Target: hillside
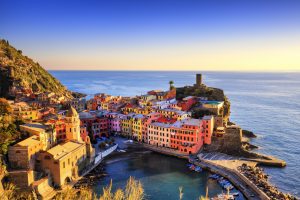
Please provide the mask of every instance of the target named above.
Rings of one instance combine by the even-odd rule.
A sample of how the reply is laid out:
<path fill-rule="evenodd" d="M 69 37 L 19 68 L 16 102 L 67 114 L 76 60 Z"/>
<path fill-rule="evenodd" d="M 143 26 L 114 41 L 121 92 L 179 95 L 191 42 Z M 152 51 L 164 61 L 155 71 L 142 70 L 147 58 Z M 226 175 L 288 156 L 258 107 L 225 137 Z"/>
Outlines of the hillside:
<path fill-rule="evenodd" d="M 209 100 L 224 101 L 224 117 L 227 119 L 229 119 L 230 115 L 230 102 L 222 89 L 217 88 L 207 87 L 207 86 L 203 84 L 200 86 L 187 86 L 179 88 L 176 88 L 176 97 L 177 99 L 181 99 L 185 97 L 190 96 L 207 97 L 208 99 Z"/>
<path fill-rule="evenodd" d="M 73 98 L 71 92 L 66 89 L 61 83 L 36 62 L 26 56 L 22 55 L 22 51 L 16 49 L 10 45 L 8 41 L 0 40 L 0 97 L 11 98 L 9 91 L 13 87 L 23 90 L 31 90 L 34 92 L 53 92 L 59 95 L 62 95 L 69 99 L 69 98 Z"/>

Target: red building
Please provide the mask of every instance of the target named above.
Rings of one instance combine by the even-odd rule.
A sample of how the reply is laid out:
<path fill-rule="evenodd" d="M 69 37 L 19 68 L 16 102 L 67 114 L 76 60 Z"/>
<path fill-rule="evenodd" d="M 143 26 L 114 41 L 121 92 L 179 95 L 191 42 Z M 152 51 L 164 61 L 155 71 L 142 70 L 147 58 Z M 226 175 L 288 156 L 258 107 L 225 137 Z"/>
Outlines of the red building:
<path fill-rule="evenodd" d="M 83 112 L 79 114 L 79 117 L 83 127 L 86 127 L 87 131 L 87 132 L 91 132 L 93 135 L 95 137 L 93 138 L 105 136 L 103 137 L 108 137 L 108 120 L 105 116 L 101 115 L 95 115 L 88 112 Z"/>
<path fill-rule="evenodd" d="M 178 121 L 174 123 L 171 129 L 170 143 L 170 147 L 181 152 L 181 153 L 188 154 L 194 154 L 198 152 L 201 148 L 203 144 L 202 121 L 198 119 L 186 119 L 188 120 Z"/>
<path fill-rule="evenodd" d="M 188 96 L 188 97 L 183 98 L 181 102 L 178 103 L 178 106 L 182 108 L 182 111 L 186 111 L 190 110 L 191 107 L 197 103 L 197 98 L 192 96 Z"/>
<path fill-rule="evenodd" d="M 211 144 L 211 138 L 213 133 L 214 127 L 214 117 L 212 116 L 204 116 L 202 119 L 203 125 L 204 141 L 205 144 Z"/>

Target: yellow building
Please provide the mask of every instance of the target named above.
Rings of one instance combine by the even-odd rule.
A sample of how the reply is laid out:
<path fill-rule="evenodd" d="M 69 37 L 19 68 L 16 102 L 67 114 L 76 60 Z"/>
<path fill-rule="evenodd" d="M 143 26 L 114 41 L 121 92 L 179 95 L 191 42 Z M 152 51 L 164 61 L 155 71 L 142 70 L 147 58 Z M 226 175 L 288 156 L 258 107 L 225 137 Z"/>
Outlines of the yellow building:
<path fill-rule="evenodd" d="M 121 122 L 121 131 L 122 129 L 121 134 L 123 134 L 124 136 L 131 137 L 132 135 L 132 122 L 133 122 L 132 118 L 134 115 L 134 113 L 131 113 L 127 115 L 122 117 Z"/>
<path fill-rule="evenodd" d="M 49 149 L 55 145 L 56 145 L 56 131 L 54 127 L 51 126 L 53 125 L 46 125 L 39 123 L 26 123 L 28 124 L 20 125 L 20 130 L 24 133 L 29 134 L 30 136 L 34 135 L 38 136 L 40 141 L 42 141 L 44 148 L 43 150 L 45 150 Z"/>
<path fill-rule="evenodd" d="M 142 123 L 144 116 L 145 115 L 139 114 L 138 114 L 132 117 L 132 136 L 138 139 L 138 141 L 142 141 L 143 134 L 142 133 Z"/>
<path fill-rule="evenodd" d="M 24 120 L 37 120 L 38 118 L 38 110 L 36 109 L 34 109 L 30 107 L 19 107 L 15 109 L 14 110 L 14 115 L 18 117 L 23 119 Z"/>
<path fill-rule="evenodd" d="M 12 169 L 22 169 L 31 170 L 35 168 L 35 161 L 37 153 L 42 150 L 46 149 L 44 142 L 36 135 L 34 135 L 14 145 L 9 147 L 8 153 L 9 163 Z"/>
<path fill-rule="evenodd" d="M 145 107 L 141 108 L 137 107 L 138 108 L 134 108 L 133 111 L 134 113 L 138 114 L 147 115 L 151 113 L 152 111 L 153 110 L 149 107 Z"/>
<path fill-rule="evenodd" d="M 76 110 L 71 106 L 68 111 L 66 115 L 66 139 L 70 141 L 72 140 L 77 141 L 82 141 L 80 135 L 80 121 L 79 116 Z"/>
<path fill-rule="evenodd" d="M 58 145 L 45 152 L 42 152 L 39 157 L 41 164 L 42 169 L 50 176 L 53 182 L 56 186 L 62 186 L 70 182 L 75 179 L 79 176 L 79 171 L 83 169 L 87 165 L 86 159 L 87 157 L 86 146 L 84 142 L 70 141 L 62 145 Z"/>

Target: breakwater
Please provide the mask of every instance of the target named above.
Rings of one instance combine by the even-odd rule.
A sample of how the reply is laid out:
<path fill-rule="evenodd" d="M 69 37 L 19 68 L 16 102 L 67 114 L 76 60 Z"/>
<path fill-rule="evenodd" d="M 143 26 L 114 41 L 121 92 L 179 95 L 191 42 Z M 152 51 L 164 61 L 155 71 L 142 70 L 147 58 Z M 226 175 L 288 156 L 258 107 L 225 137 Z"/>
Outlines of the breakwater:
<path fill-rule="evenodd" d="M 273 197 L 274 195 L 270 195 L 270 192 L 266 194 L 265 191 L 260 188 L 253 182 L 247 177 L 240 172 L 241 171 L 236 170 L 236 167 L 225 167 L 221 165 L 211 161 L 203 159 L 204 160 L 197 161 L 193 159 L 192 159 L 188 156 L 175 151 L 170 149 L 167 149 L 159 147 L 155 147 L 147 144 L 143 144 L 144 147 L 150 150 L 167 155 L 174 156 L 184 159 L 188 160 L 192 163 L 205 169 L 214 173 L 219 174 L 231 181 L 234 186 L 239 189 L 246 198 L 252 200 L 258 200 L 260 199 L 265 200 L 274 199 Z M 285 194 L 278 192 L 281 197 Z M 292 198 L 282 198 L 285 199 L 294 199 Z M 287 197 L 291 197 L 290 195 L 286 195 Z M 245 160 L 245 163 L 249 162 Z M 269 194 L 271 197 L 270 199 Z M 239 161 L 242 162 L 244 161 Z"/>

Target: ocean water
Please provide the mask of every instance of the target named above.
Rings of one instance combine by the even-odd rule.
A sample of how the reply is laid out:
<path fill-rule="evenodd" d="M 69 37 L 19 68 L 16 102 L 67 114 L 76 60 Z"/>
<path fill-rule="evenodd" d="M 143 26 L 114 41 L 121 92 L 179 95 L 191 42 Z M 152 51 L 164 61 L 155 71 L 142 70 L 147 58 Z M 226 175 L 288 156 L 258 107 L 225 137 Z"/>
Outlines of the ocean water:
<path fill-rule="evenodd" d="M 225 72 L 169 72 L 165 71 L 161 72 L 131 71 L 49 71 L 52 74 L 71 90 L 81 92 L 87 94 L 90 98 L 93 94 L 101 92 L 116 95 L 131 96 L 143 94 L 147 91 L 154 89 L 167 89 L 169 80 L 173 80 L 176 86 L 181 86 L 194 84 L 195 80 L 195 73 L 203 73 L 203 81 L 206 85 L 223 89 L 231 102 L 231 120 L 235 122 L 245 129 L 254 131 L 259 137 L 255 139 L 252 139 L 252 143 L 261 147 L 256 151 L 275 156 L 287 162 L 287 167 L 283 168 L 265 168 L 266 172 L 270 175 L 270 181 L 277 186 L 282 191 L 291 193 L 300 197 L 300 89 L 300 73 L 259 73 Z"/>

